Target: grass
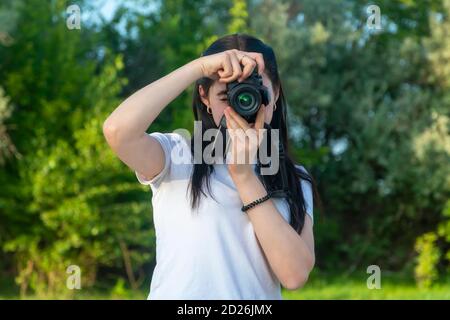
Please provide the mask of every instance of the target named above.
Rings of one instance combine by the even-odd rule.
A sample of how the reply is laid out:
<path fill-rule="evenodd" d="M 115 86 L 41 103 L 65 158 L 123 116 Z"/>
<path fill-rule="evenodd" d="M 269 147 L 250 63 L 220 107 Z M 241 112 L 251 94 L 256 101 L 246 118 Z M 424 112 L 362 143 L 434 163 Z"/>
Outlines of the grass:
<path fill-rule="evenodd" d="M 366 283 L 368 275 L 363 273 L 359 275 L 355 274 L 349 276 L 322 274 L 318 272 L 313 272 L 307 284 L 301 289 L 294 291 L 282 290 L 284 300 L 309 300 L 336 299 L 365 300 L 370 299 L 395 300 L 412 299 L 410 300 L 425 299 L 430 299 L 434 300 L 439 299 L 450 300 L 450 281 L 446 280 L 429 288 L 418 288 L 411 277 L 395 274 L 383 273 L 381 280 L 381 289 L 368 289 Z M 89 300 L 110 299 L 121 299 L 146 300 L 148 293 L 146 287 L 142 290 L 134 291 L 127 289 L 122 285 L 116 286 L 109 292 L 106 290 L 93 290 L 95 289 L 75 291 L 73 297 L 55 297 L 58 299 L 85 299 Z M 17 290 L 10 286 L 8 291 L 0 290 L 0 299 L 20 299 Z M 46 299 L 50 297 L 31 296 L 26 299 Z"/>
<path fill-rule="evenodd" d="M 413 279 L 395 274 L 382 274 L 380 286 L 380 289 L 368 289 L 367 282 L 368 274 L 355 275 L 349 276 L 330 276 L 316 273 L 312 274 L 307 284 L 301 289 L 294 291 L 283 290 L 283 298 L 287 300 L 319 300 L 328 299 L 337 300 L 341 299 L 350 300 L 417 300 L 425 299 L 438 300 L 442 299 L 446 300 L 450 300 L 450 282 L 445 280 L 443 283 L 436 284 L 429 288 L 418 288 Z"/>

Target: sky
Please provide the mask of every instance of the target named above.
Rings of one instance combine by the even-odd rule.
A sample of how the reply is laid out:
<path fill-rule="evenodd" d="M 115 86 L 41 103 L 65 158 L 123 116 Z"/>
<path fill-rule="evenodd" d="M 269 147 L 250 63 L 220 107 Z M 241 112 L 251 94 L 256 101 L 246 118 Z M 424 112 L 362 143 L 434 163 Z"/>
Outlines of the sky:
<path fill-rule="evenodd" d="M 97 3 L 98 1 L 98 7 L 100 11 L 101 14 L 108 20 L 110 20 L 118 6 L 122 1 L 116 0 L 96 0 Z"/>
<path fill-rule="evenodd" d="M 136 9 L 143 12 L 147 12 L 156 7 L 156 4 L 160 1 L 152 0 L 121 0 L 95 0 L 94 3 L 98 8 L 100 13 L 107 19 L 111 19 L 115 11 L 120 5 L 125 4 L 129 7 Z"/>

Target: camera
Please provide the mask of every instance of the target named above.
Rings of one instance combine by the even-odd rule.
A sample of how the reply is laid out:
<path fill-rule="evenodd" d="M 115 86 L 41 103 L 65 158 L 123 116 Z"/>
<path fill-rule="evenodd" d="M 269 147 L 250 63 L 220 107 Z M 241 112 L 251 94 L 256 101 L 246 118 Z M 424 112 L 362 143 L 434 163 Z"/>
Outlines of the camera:
<path fill-rule="evenodd" d="M 263 85 L 262 76 L 258 74 L 257 65 L 253 70 L 252 74 L 241 82 L 236 80 L 227 84 L 227 97 L 229 105 L 241 116 L 249 123 L 254 123 L 256 119 L 256 115 L 262 104 L 267 105 L 269 102 L 269 93 L 267 87 Z M 225 126 L 225 122 L 221 124 Z"/>

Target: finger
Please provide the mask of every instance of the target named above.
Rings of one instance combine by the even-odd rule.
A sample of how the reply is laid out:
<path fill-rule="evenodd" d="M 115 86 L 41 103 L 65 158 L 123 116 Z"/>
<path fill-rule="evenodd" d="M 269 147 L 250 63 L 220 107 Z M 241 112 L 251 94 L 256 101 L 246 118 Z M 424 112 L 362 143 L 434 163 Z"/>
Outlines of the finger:
<path fill-rule="evenodd" d="M 250 146 L 254 145 L 258 145 L 258 133 L 257 131 L 253 129 L 250 129 L 246 131 L 246 135 L 247 141 L 251 144 L 249 144 Z"/>
<path fill-rule="evenodd" d="M 265 135 L 267 129 L 265 127 L 264 129 L 265 117 L 265 105 L 262 105 L 259 111 L 258 112 L 256 120 L 255 127 L 258 137 L 258 144 L 260 145 L 264 139 L 264 133 Z"/>
<path fill-rule="evenodd" d="M 232 76 L 222 79 L 223 81 L 221 82 L 231 82 L 235 80 L 242 75 L 242 70 L 237 56 L 235 52 L 231 52 L 229 55 L 231 63 L 233 70 Z"/>
<path fill-rule="evenodd" d="M 258 65 L 258 72 L 261 76 L 263 72 L 265 68 L 265 66 L 264 59 L 262 54 L 258 52 L 246 52 L 245 54 L 249 56 L 255 60 Z"/>
<path fill-rule="evenodd" d="M 254 130 L 248 130 L 247 133 L 247 140 L 249 147 L 249 153 L 248 151 L 249 158 L 249 162 L 252 163 L 256 163 L 256 155 L 258 151 L 258 148 L 260 144 L 260 140 L 259 136 L 258 131 Z"/>
<path fill-rule="evenodd" d="M 244 69 L 240 78 L 239 77 L 239 81 L 241 81 L 245 79 L 250 76 L 256 66 L 256 61 L 251 58 L 247 56 L 244 56 L 241 61 L 244 67 Z"/>
<path fill-rule="evenodd" d="M 229 129 L 231 128 L 231 120 L 228 118 L 230 118 L 226 111 L 224 111 L 224 114 L 226 122 L 226 128 Z"/>
<path fill-rule="evenodd" d="M 261 141 L 264 130 L 264 122 L 266 107 L 265 105 L 261 105 L 256 116 L 255 125 L 255 129 L 258 136 L 259 141 Z"/>
<path fill-rule="evenodd" d="M 245 134 L 241 128 L 238 128 L 236 123 L 231 120 L 230 121 L 230 129 L 228 129 L 228 132 L 230 136 L 231 140 L 232 154 L 233 154 L 235 158 L 239 158 L 240 159 L 244 156 L 244 158 L 241 162 L 245 161 L 245 152 L 243 156 L 238 150 L 242 149 L 244 145 L 245 147 L 245 141 L 246 137 Z"/>
<path fill-rule="evenodd" d="M 226 110 L 229 114 L 232 119 L 236 122 L 238 126 L 244 130 L 244 131 L 250 128 L 250 126 L 248 122 L 238 114 L 235 110 L 230 107 L 227 107 Z"/>
<path fill-rule="evenodd" d="M 246 134 L 244 130 L 235 120 L 231 115 L 228 109 L 229 108 L 227 108 L 224 113 L 226 117 L 227 121 L 227 126 L 229 129 L 229 133 L 233 141 L 236 142 L 245 143 L 246 139 Z"/>
<path fill-rule="evenodd" d="M 236 129 L 239 127 L 237 123 L 233 119 L 230 115 L 227 107 L 224 112 L 225 118 L 226 116 L 227 129 L 230 129 L 230 135 L 234 135 Z"/>
<path fill-rule="evenodd" d="M 265 112 L 265 105 L 261 105 L 260 109 L 258 111 L 257 116 L 255 122 L 255 129 L 257 130 L 262 129 L 264 128 Z"/>
<path fill-rule="evenodd" d="M 219 70 L 218 73 L 221 79 L 224 78 L 231 76 L 232 74 L 233 69 L 231 63 L 229 55 L 226 51 L 225 54 L 223 61 L 222 59 L 222 66 L 223 70 Z"/>

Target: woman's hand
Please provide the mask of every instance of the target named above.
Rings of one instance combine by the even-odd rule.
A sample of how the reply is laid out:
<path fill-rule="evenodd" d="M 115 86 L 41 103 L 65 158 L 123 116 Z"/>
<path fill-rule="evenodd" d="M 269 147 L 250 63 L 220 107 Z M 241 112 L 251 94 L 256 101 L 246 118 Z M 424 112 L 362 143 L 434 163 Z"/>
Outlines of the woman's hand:
<path fill-rule="evenodd" d="M 229 172 L 233 179 L 240 178 L 245 178 L 254 173 L 252 165 L 256 163 L 257 152 L 265 133 L 264 122 L 265 105 L 262 105 L 259 110 L 254 124 L 250 124 L 235 111 L 231 107 L 227 107 L 224 112 L 227 124 L 227 131 L 231 138 L 231 159 L 228 164 Z"/>
<path fill-rule="evenodd" d="M 264 61 L 262 53 L 240 51 L 236 49 L 233 49 L 202 57 L 197 59 L 204 77 L 210 78 L 214 80 L 218 80 L 223 83 L 231 82 L 235 80 L 241 81 L 248 77 L 252 72 L 256 65 L 258 65 L 258 71 L 260 75 L 264 70 Z M 244 67 L 242 71 L 241 65 Z"/>

